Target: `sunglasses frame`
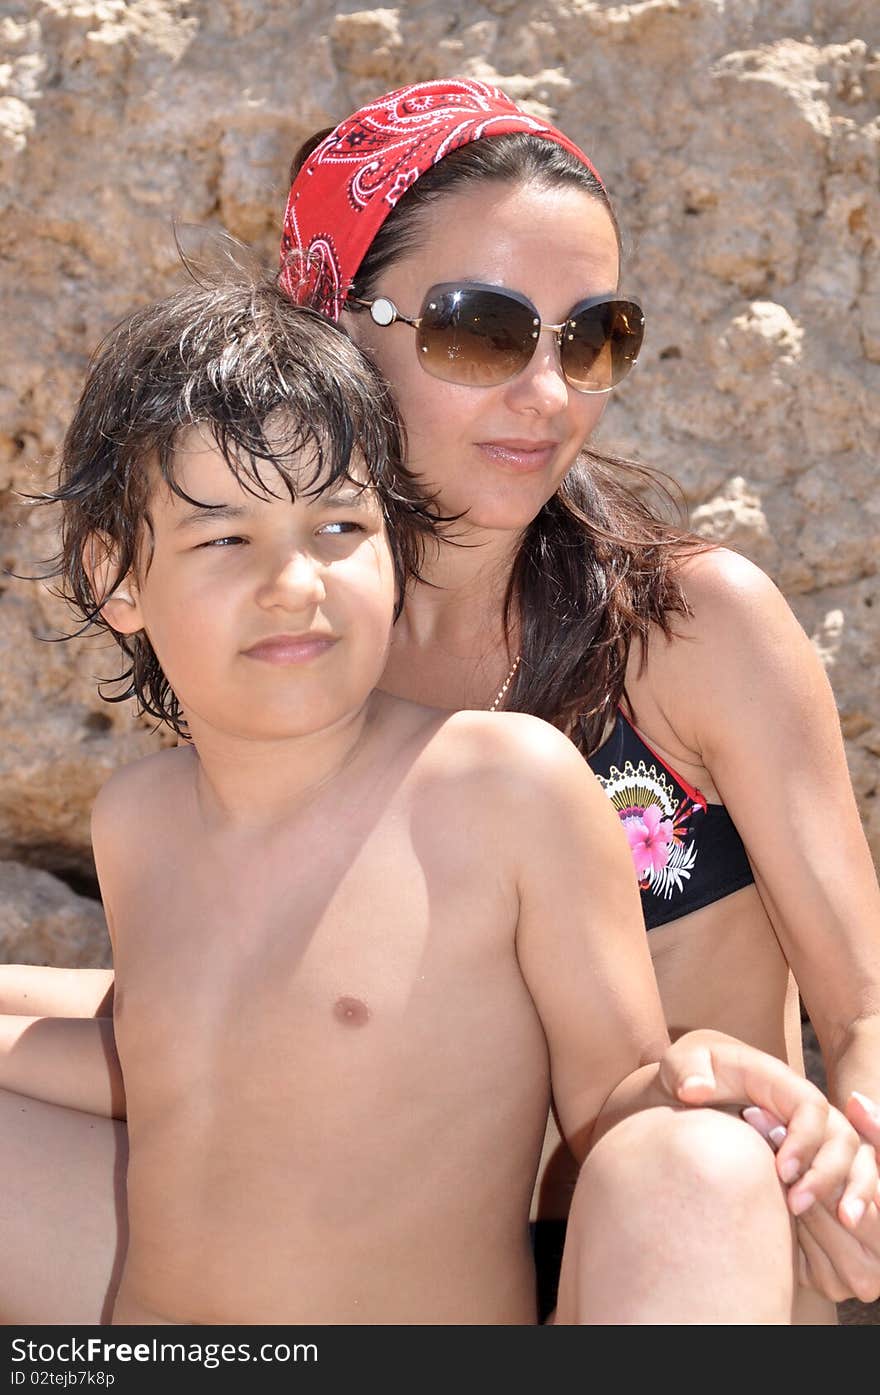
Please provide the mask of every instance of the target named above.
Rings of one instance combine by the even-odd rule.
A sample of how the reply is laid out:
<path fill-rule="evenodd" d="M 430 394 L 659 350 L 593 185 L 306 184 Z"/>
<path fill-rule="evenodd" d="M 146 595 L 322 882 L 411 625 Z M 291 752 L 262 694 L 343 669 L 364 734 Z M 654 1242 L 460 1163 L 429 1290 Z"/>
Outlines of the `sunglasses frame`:
<path fill-rule="evenodd" d="M 607 304 L 623 304 L 634 306 L 642 316 L 642 328 L 644 328 L 644 314 L 639 302 L 618 295 L 606 294 L 586 298 L 574 305 L 565 320 L 558 324 L 542 322 L 535 306 L 524 294 L 501 286 L 473 281 L 438 283 L 430 287 L 424 296 L 422 313 L 417 317 L 406 316 L 388 296 L 380 296 L 370 300 L 349 295 L 345 303 L 345 309 L 351 304 L 368 310 L 375 325 L 383 328 L 398 322 L 419 330 L 425 318 L 424 310 L 432 296 L 452 292 L 470 290 L 490 293 L 520 304 L 530 312 L 532 320 L 532 339 L 537 342 L 540 332 L 551 331 L 556 339 L 562 372 L 566 382 L 573 390 L 588 395 L 602 395 L 612 391 L 617 384 L 595 389 L 579 387 L 569 379 L 562 362 L 564 331 L 573 324 L 579 314 L 594 307 Z M 499 386 L 512 380 L 529 365 L 537 346 L 535 342 L 532 352 L 520 368 L 497 384 L 487 384 L 484 386 Z M 638 361 L 638 354 L 630 362 L 627 375 Z M 436 377 L 426 366 L 423 370 Z"/>

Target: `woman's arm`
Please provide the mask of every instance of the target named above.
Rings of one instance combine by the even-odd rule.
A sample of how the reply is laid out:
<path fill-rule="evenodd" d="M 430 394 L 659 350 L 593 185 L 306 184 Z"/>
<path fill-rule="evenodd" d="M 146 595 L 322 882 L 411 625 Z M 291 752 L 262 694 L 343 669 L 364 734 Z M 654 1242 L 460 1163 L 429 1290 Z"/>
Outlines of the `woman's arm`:
<path fill-rule="evenodd" d="M 652 645 L 648 666 L 658 681 L 652 684 L 676 733 L 702 758 L 745 843 L 762 900 L 803 997 L 823 1053 L 831 1098 L 842 1110 L 853 1089 L 880 1099 L 880 891 L 850 782 L 834 696 L 817 654 L 781 594 L 765 575 L 745 559 L 721 550 L 694 559 L 685 570 L 686 591 L 695 611 L 680 640 Z"/>
<path fill-rule="evenodd" d="M 34 1017 L 22 1015 L 2 1015 L 0 1019 L 0 1087 L 38 1099 L 106 1117 L 125 1118 L 125 1098 L 123 1082 L 115 1047 L 112 1019 L 104 1018 L 86 1018 Z"/>
<path fill-rule="evenodd" d="M 64 968 L 23 964 L 2 964 L 0 968 L 0 1014 L 22 1014 L 30 1016 L 81 1017 L 111 1017 L 113 1004 L 113 971 L 108 969 Z"/>
<path fill-rule="evenodd" d="M 692 620 L 676 625 L 680 638 L 652 643 L 648 663 L 650 689 L 680 740 L 700 756 L 745 843 L 765 909 L 803 997 L 823 1053 L 831 1099 L 859 1128 L 859 1113 L 848 1104 L 853 1090 L 880 1100 L 880 891 L 850 782 L 834 696 L 817 654 L 781 594 L 764 574 L 745 559 L 720 549 L 692 560 L 685 567 L 685 589 L 694 611 Z M 852 1235 L 841 1226 L 836 1208 L 815 1207 L 800 1218 L 799 1233 L 810 1279 L 831 1298 L 876 1296 L 880 1289 L 880 1225 L 873 1202 Z M 863 1138 L 874 1144 L 870 1131 L 862 1127 Z"/>

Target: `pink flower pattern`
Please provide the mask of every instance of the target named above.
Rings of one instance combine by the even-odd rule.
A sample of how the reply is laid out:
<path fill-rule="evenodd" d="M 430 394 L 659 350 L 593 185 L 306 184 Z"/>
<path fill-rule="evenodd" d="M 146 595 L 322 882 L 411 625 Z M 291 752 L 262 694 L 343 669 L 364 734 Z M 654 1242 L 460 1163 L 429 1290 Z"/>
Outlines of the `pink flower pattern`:
<path fill-rule="evenodd" d="M 663 870 L 667 863 L 674 838 L 673 820 L 662 818 L 662 811 L 658 805 L 653 804 L 622 819 L 632 853 L 638 880 L 642 882 Z"/>

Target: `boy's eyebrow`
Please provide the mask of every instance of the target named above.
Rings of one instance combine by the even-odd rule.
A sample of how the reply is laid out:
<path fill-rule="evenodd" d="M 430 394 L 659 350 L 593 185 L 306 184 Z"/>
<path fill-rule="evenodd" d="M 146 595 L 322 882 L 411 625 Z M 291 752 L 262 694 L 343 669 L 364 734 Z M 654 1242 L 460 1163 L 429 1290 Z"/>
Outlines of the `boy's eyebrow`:
<path fill-rule="evenodd" d="M 346 508 L 362 506 L 369 507 L 373 491 L 367 486 L 352 485 L 329 491 L 315 498 L 315 503 L 319 502 L 327 507 L 335 507 Z"/>
<path fill-rule="evenodd" d="M 196 523 L 229 520 L 238 520 L 249 517 L 253 510 L 244 505 L 225 503 L 214 504 L 191 505 L 175 526 L 175 531 Z M 369 489 L 356 485 L 328 491 L 306 501 L 330 508 L 369 507 Z"/>
<path fill-rule="evenodd" d="M 175 526 L 175 531 L 194 523 L 209 521 L 231 519 L 240 519 L 248 515 L 249 511 L 245 506 L 223 503 L 215 505 L 199 505 L 191 506 Z"/>

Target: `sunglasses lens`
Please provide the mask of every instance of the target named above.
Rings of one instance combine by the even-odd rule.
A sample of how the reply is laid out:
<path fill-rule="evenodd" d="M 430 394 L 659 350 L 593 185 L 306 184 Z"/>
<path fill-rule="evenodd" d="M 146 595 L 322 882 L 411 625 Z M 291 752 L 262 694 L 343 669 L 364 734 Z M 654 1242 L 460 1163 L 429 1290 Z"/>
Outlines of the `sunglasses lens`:
<path fill-rule="evenodd" d="M 644 315 L 639 305 L 632 301 L 610 300 L 577 311 L 563 329 L 561 354 L 563 371 L 570 385 L 583 392 L 599 393 L 609 391 L 626 376 L 638 357 L 644 334 Z"/>
<path fill-rule="evenodd" d="M 507 381 L 523 369 L 534 352 L 537 331 L 529 307 L 506 293 L 469 287 L 438 287 L 430 292 L 422 308 L 417 336 L 417 349 L 423 369 L 438 379 L 462 385 L 493 386 Z"/>

